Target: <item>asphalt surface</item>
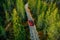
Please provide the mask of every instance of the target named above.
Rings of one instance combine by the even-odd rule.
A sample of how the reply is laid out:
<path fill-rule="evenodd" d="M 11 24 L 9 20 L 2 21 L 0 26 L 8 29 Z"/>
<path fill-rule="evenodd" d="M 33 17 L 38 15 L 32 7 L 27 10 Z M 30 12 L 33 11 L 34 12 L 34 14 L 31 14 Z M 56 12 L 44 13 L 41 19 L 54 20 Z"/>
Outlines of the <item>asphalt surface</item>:
<path fill-rule="evenodd" d="M 35 24 L 31 25 L 30 26 L 30 22 L 28 22 L 29 27 L 30 31 L 30 36 L 31 40 L 40 40 L 38 34 L 38 32 L 37 32 Z M 30 9 L 28 7 L 28 3 L 26 3 L 25 6 L 26 13 L 27 15 L 28 21 L 33 21 L 31 23 L 35 22 L 34 21 L 31 14 Z"/>

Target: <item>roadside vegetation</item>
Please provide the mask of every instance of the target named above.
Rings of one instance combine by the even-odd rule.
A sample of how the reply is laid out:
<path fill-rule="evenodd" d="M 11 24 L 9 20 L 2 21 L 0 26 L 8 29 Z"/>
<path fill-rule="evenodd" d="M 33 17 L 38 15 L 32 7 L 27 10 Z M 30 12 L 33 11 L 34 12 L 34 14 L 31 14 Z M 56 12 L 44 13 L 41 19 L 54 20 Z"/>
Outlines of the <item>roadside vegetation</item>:
<path fill-rule="evenodd" d="M 41 0 L 8 0 L 10 1 L 6 0 L 0 0 L 0 39 L 3 40 L 30 40 L 29 28 L 27 22 L 27 17 L 24 6 L 25 6 L 25 5 L 28 1 L 29 8 L 31 11 L 33 19 L 34 17 L 34 22 L 36 26 L 39 36 L 41 40 L 59 40 L 60 38 L 60 0 L 52 0 L 54 1 L 47 0 L 49 1 Z"/>

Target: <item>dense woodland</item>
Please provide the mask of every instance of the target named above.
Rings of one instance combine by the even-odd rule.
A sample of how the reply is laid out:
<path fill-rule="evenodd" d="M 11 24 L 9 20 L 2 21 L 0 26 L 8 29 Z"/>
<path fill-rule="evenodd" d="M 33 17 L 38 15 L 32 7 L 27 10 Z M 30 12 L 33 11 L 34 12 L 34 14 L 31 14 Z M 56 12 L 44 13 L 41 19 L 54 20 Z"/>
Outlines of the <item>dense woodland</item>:
<path fill-rule="evenodd" d="M 36 26 L 40 40 L 60 40 L 60 0 L 0 0 L 0 40 L 30 40 L 30 36 L 29 27 L 27 21 L 27 17 L 26 12 L 24 7 L 27 2 L 28 2 L 30 10 L 31 10 L 32 16 L 34 18 L 34 22 Z"/>

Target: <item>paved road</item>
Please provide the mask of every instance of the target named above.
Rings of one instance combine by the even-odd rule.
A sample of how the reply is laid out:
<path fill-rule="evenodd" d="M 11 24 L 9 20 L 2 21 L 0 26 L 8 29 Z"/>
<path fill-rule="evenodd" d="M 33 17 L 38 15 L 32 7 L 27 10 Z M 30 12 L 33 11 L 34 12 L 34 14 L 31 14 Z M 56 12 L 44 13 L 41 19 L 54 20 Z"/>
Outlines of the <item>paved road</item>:
<path fill-rule="evenodd" d="M 29 7 L 28 9 L 28 4 L 29 3 L 25 4 L 25 8 L 28 20 L 29 27 L 30 31 L 30 36 L 31 40 L 40 40 L 38 34 L 37 30 L 36 29 L 36 25 L 35 27 L 34 21 L 31 14 Z"/>

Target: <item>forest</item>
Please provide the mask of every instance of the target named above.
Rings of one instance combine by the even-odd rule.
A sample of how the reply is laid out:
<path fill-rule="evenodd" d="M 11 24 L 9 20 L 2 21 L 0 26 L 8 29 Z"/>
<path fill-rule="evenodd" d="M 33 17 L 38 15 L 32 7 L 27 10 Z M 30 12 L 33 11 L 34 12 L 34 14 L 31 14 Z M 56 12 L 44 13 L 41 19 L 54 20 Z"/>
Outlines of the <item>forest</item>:
<path fill-rule="evenodd" d="M 35 25 L 38 37 L 39 37 L 39 40 L 60 40 L 60 0 L 0 0 L 0 40 L 32 40 L 31 38 L 30 27 L 29 26 L 34 26 Z M 32 19 L 33 18 L 34 22 L 35 23 L 31 22 L 31 25 L 29 25 L 28 20 L 30 22 L 28 18 L 27 13 L 25 8 L 25 4 L 28 3 L 28 7 L 30 11 L 29 11 L 31 14 Z M 37 40 L 38 39 L 33 39 L 33 40 Z"/>

